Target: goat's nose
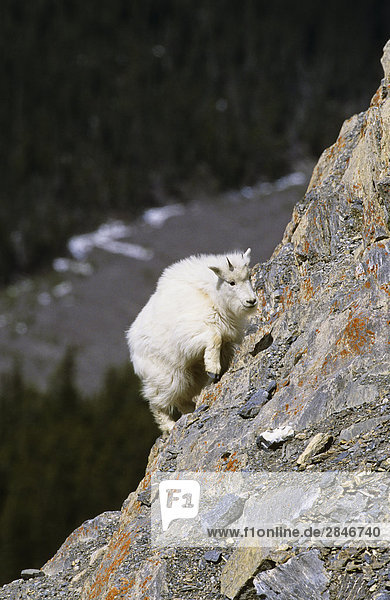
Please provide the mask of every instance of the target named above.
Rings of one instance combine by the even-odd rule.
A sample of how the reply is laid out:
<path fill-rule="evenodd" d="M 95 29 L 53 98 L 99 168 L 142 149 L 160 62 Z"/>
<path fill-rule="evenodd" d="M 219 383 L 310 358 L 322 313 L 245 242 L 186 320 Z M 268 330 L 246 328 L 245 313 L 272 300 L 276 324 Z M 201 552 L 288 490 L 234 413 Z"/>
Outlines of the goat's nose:
<path fill-rule="evenodd" d="M 248 299 L 247 302 L 249 305 L 253 306 L 257 303 L 257 299 L 255 298 L 251 298 L 253 299 Z"/>

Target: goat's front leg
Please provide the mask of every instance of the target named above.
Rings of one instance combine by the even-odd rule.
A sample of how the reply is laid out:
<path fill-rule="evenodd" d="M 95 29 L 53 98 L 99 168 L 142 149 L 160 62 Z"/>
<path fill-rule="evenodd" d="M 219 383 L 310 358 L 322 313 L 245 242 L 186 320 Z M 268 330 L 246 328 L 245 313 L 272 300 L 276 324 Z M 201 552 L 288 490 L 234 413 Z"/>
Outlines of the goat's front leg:
<path fill-rule="evenodd" d="M 218 381 L 221 377 L 221 352 L 222 340 L 220 334 L 214 333 L 210 338 L 208 343 L 205 349 L 204 356 L 205 369 L 207 373 L 211 379 L 214 383 Z"/>

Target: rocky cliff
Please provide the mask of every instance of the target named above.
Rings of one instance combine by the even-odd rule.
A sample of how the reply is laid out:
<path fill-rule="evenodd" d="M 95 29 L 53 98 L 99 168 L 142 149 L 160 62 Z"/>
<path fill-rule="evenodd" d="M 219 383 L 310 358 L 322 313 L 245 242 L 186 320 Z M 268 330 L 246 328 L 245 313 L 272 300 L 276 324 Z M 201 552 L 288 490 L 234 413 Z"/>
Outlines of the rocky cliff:
<path fill-rule="evenodd" d="M 310 598 L 390 599 L 390 549 L 386 547 L 322 547 L 307 549 L 287 545 L 277 548 L 239 548 L 208 553 L 203 548 L 153 549 L 149 546 L 150 514 L 150 479 L 155 471 L 328 471 L 366 468 L 375 471 L 389 471 L 390 392 L 389 311 L 390 277 L 390 42 L 386 43 L 382 60 L 385 76 L 367 111 L 346 121 L 335 144 L 324 152 L 315 168 L 305 197 L 297 204 L 283 239 L 268 262 L 254 267 L 253 278 L 260 302 L 258 311 L 230 368 L 219 383 L 205 389 L 194 413 L 181 417 L 168 440 L 158 439 L 151 451 L 145 478 L 124 503 L 121 513 L 105 513 L 76 530 L 42 570 L 41 576 L 24 582 L 18 580 L 1 589 L 0 598 L 51 597 L 92 599 L 187 599 Z M 272 449 L 259 444 L 260 433 L 286 425 L 294 429 L 294 436 Z"/>

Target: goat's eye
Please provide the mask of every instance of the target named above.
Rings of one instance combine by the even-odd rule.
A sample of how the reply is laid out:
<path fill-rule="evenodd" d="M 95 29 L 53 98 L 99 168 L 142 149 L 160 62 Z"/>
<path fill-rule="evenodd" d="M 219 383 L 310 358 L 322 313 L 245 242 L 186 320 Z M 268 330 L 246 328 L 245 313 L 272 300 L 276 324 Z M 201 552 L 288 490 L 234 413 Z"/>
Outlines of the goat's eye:
<path fill-rule="evenodd" d="M 236 285 L 235 281 L 231 281 L 228 283 L 232 286 Z"/>

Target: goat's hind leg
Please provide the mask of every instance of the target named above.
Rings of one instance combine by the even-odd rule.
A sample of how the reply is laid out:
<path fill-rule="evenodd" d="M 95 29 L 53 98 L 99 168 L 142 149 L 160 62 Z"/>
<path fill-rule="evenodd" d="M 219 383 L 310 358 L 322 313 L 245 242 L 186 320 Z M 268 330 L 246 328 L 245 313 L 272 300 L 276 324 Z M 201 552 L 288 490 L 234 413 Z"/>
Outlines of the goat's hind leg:
<path fill-rule="evenodd" d="M 160 365 L 160 369 L 157 376 L 155 372 L 154 375 L 148 382 L 144 382 L 144 395 L 149 401 L 151 411 L 156 422 L 163 433 L 170 433 L 176 422 L 173 418 L 174 408 L 177 407 L 177 399 L 180 398 L 180 378 L 164 369 L 164 365 Z"/>
<path fill-rule="evenodd" d="M 173 411 L 172 394 L 173 379 L 168 366 L 158 357 L 154 356 L 152 357 L 143 357 L 142 370 L 139 374 L 143 383 L 143 396 L 148 401 L 151 412 L 158 426 L 164 434 L 169 433 L 175 424 L 175 421 L 172 416 Z"/>
<path fill-rule="evenodd" d="M 153 416 L 157 424 L 163 433 L 164 434 L 169 434 L 174 426 L 176 421 L 172 417 L 170 407 L 164 408 L 150 404 L 150 408 Z"/>
<path fill-rule="evenodd" d="M 165 369 L 164 365 L 160 364 L 160 368 L 158 372 L 154 371 L 153 375 L 148 382 L 144 384 L 144 396 L 149 399 L 151 411 L 160 429 L 165 433 L 170 433 L 175 424 L 175 421 L 172 416 L 175 408 L 179 410 L 182 414 L 193 412 L 195 405 L 191 400 L 194 384 L 192 376 L 183 369 L 169 370 Z"/>
<path fill-rule="evenodd" d="M 156 405 L 150 404 L 151 411 L 154 418 L 163 433 L 170 433 L 172 429 L 176 422 L 172 417 L 173 409 L 173 405 L 168 406 L 167 408 Z M 176 400 L 174 406 L 179 410 L 181 414 L 185 414 L 192 413 L 195 408 L 195 404 L 191 401 L 180 401 Z"/>

